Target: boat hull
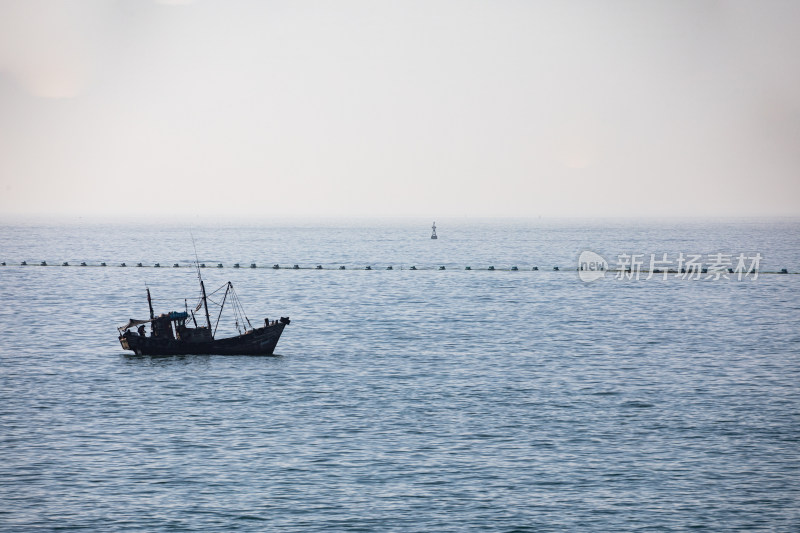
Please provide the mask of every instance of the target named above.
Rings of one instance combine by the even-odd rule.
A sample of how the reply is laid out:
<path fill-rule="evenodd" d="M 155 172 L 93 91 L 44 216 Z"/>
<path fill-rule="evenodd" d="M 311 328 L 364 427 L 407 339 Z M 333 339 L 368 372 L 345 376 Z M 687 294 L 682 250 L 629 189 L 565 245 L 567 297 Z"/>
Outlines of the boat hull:
<path fill-rule="evenodd" d="M 205 340 L 184 340 L 169 338 L 146 337 L 133 334 L 122 335 L 119 339 L 123 349 L 132 351 L 138 355 L 272 355 L 286 324 L 281 322 L 277 322 L 269 326 L 256 329 L 239 336 L 221 339 Z"/>

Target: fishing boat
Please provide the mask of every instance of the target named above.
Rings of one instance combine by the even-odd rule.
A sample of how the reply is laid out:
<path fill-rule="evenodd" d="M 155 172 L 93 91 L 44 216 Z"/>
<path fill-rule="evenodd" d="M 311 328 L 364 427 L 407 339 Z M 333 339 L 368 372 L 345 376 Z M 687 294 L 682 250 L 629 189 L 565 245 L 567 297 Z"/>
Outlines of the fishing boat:
<path fill-rule="evenodd" d="M 230 281 L 207 296 L 204 284 L 198 269 L 201 293 L 200 299 L 193 311 L 186 303 L 186 311 L 172 311 L 155 317 L 149 288 L 146 288 L 150 316 L 148 320 L 131 319 L 124 325 L 118 328 L 120 343 L 123 349 L 132 351 L 138 355 L 182 355 L 197 354 L 220 355 L 272 355 L 284 329 L 291 322 L 287 316 L 274 321 L 264 320 L 264 326 L 253 327 L 246 315 Z M 224 338 L 214 338 L 226 301 L 233 308 L 238 336 Z M 212 331 L 208 305 L 209 297 L 221 291 L 225 289 L 216 322 Z M 202 308 L 205 312 L 206 325 L 199 327 L 194 313 Z M 146 324 L 150 324 L 150 335 L 146 334 Z M 192 328 L 186 324 L 191 318 Z"/>

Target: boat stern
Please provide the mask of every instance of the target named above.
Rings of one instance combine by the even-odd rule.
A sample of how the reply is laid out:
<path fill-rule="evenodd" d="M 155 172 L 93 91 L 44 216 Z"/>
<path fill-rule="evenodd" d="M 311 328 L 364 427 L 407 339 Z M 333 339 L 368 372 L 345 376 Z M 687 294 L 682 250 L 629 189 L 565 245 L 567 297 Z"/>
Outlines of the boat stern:
<path fill-rule="evenodd" d="M 141 338 L 135 335 L 130 332 L 125 332 L 119 336 L 119 341 L 122 349 L 132 351 L 138 355 L 141 355 Z"/>

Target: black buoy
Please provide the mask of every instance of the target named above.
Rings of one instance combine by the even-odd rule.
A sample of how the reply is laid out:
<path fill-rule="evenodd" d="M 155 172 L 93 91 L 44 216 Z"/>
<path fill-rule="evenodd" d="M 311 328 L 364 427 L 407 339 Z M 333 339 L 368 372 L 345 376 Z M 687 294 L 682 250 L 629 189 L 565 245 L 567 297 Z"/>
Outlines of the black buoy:
<path fill-rule="evenodd" d="M 200 268 L 206 268 L 206 267 L 205 263 L 201 263 L 200 266 Z"/>
<path fill-rule="evenodd" d="M 788 274 L 788 270 L 785 268 L 784 268 L 780 270 L 780 273 L 783 274 Z"/>
<path fill-rule="evenodd" d="M 174 263 L 176 264 L 173 264 L 173 268 L 179 268 L 179 264 L 178 263 Z"/>
<path fill-rule="evenodd" d="M 275 264 L 271 267 L 274 269 L 280 269 L 280 268 L 279 264 Z"/>
<path fill-rule="evenodd" d="M 317 264 L 316 269 L 320 270 L 318 269 L 323 269 L 322 265 L 318 265 Z"/>
<path fill-rule="evenodd" d="M 439 270 L 446 270 L 445 266 L 441 266 L 440 265 Z"/>
<path fill-rule="evenodd" d="M 554 266 L 553 269 L 555 271 L 559 271 L 559 267 L 558 266 Z"/>
<path fill-rule="evenodd" d="M 534 266 L 533 268 L 532 266 L 532 271 L 536 271 L 540 270 L 538 268 L 538 266 Z"/>
<path fill-rule="evenodd" d="M 127 266 L 126 263 L 124 263 L 124 262 L 120 264 L 120 267 L 125 267 Z"/>
<path fill-rule="evenodd" d="M 160 263 L 155 263 L 154 266 L 154 268 L 158 268 L 160 267 Z"/>
<path fill-rule="evenodd" d="M 466 266 L 465 269 L 466 270 L 471 270 L 471 267 L 470 266 Z"/>
<path fill-rule="evenodd" d="M 240 264 L 239 263 L 235 263 L 233 267 L 234 268 L 240 268 Z"/>
<path fill-rule="evenodd" d="M 343 265 L 339 267 L 339 270 L 344 270 L 347 268 Z"/>
<path fill-rule="evenodd" d="M 138 262 L 136 266 L 139 267 L 143 267 L 143 264 L 140 262 L 139 264 Z"/>
<path fill-rule="evenodd" d="M 369 265 L 365 267 L 365 270 L 372 270 L 371 265 L 370 267 Z"/>
<path fill-rule="evenodd" d="M 46 261 L 42 261 L 40 264 L 40 266 L 47 266 L 47 265 Z"/>
<path fill-rule="evenodd" d="M 293 269 L 298 269 L 300 268 L 298 264 L 294 264 L 296 265 L 293 265 Z"/>
<path fill-rule="evenodd" d="M 512 266 L 511 269 L 513 271 L 518 271 L 518 267 L 516 266 Z"/>
<path fill-rule="evenodd" d="M 62 266 L 69 266 L 69 263 L 68 262 L 64 262 L 63 261 Z"/>
<path fill-rule="evenodd" d="M 493 266 L 489 266 L 488 269 L 490 271 L 494 271 L 495 269 L 495 267 Z"/>
<path fill-rule="evenodd" d="M 410 268 L 410 270 L 417 270 L 417 268 L 416 267 L 412 265 Z"/>
<path fill-rule="evenodd" d="M 100 266 L 105 267 L 108 265 L 104 262 L 101 262 Z"/>
<path fill-rule="evenodd" d="M 391 265 L 387 267 L 386 270 L 393 270 L 393 268 Z"/>
<path fill-rule="evenodd" d="M 257 268 L 257 267 L 256 263 L 251 263 L 250 266 L 250 268 L 255 269 L 253 268 Z"/>
<path fill-rule="evenodd" d="M 217 266 L 217 268 L 223 268 L 223 264 L 222 263 L 218 263 Z"/>

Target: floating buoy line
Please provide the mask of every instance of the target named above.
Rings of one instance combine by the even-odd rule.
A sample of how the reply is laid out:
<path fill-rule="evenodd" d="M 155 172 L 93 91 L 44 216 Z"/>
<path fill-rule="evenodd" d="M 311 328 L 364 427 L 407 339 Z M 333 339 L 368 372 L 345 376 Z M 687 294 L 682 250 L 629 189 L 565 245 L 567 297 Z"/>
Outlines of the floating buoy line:
<path fill-rule="evenodd" d="M 447 265 L 425 266 L 418 266 L 414 265 L 395 267 L 391 265 L 380 267 L 372 265 L 361 266 L 335 265 L 324 266 L 320 264 L 310 266 L 273 264 L 272 266 L 260 266 L 256 263 L 235 263 L 229 267 L 221 263 L 199 263 L 198 268 L 215 268 L 220 269 L 227 268 L 239 269 L 243 268 L 256 269 L 285 270 L 401 270 L 429 270 L 447 271 Z M 46 267 L 75 267 L 80 268 L 101 267 L 112 268 L 107 262 L 94 263 L 65 261 L 61 262 L 34 261 L 30 263 L 24 260 L 19 262 L 0 262 L 0 267 L 12 267 L 16 266 L 27 267 L 37 266 Z M 519 272 L 523 271 L 536 272 L 540 270 L 538 266 L 520 267 L 516 266 L 498 267 L 491 265 L 476 268 L 468 265 L 462 269 L 468 271 L 496 271 Z M 133 263 L 121 262 L 112 265 L 118 268 L 164 268 L 160 262 L 150 263 L 139 262 Z M 791 272 L 785 268 L 775 271 L 759 271 L 758 274 L 800 274 L 800 272 Z M 684 268 L 679 270 L 675 269 L 667 269 L 666 274 L 688 274 L 693 275 L 698 272 L 692 270 L 688 272 Z M 171 268 L 196 268 L 194 263 L 172 263 Z M 578 268 L 563 269 L 558 266 L 552 266 L 552 272 L 576 272 Z M 607 273 L 616 274 L 622 272 L 630 273 L 630 268 L 625 269 L 606 269 Z M 649 274 L 650 270 L 646 268 L 641 268 L 637 271 L 641 274 Z M 664 274 L 664 269 L 652 269 L 653 274 Z M 707 269 L 703 268 L 699 273 L 707 275 Z M 735 274 L 734 269 L 728 268 L 728 274 Z"/>

